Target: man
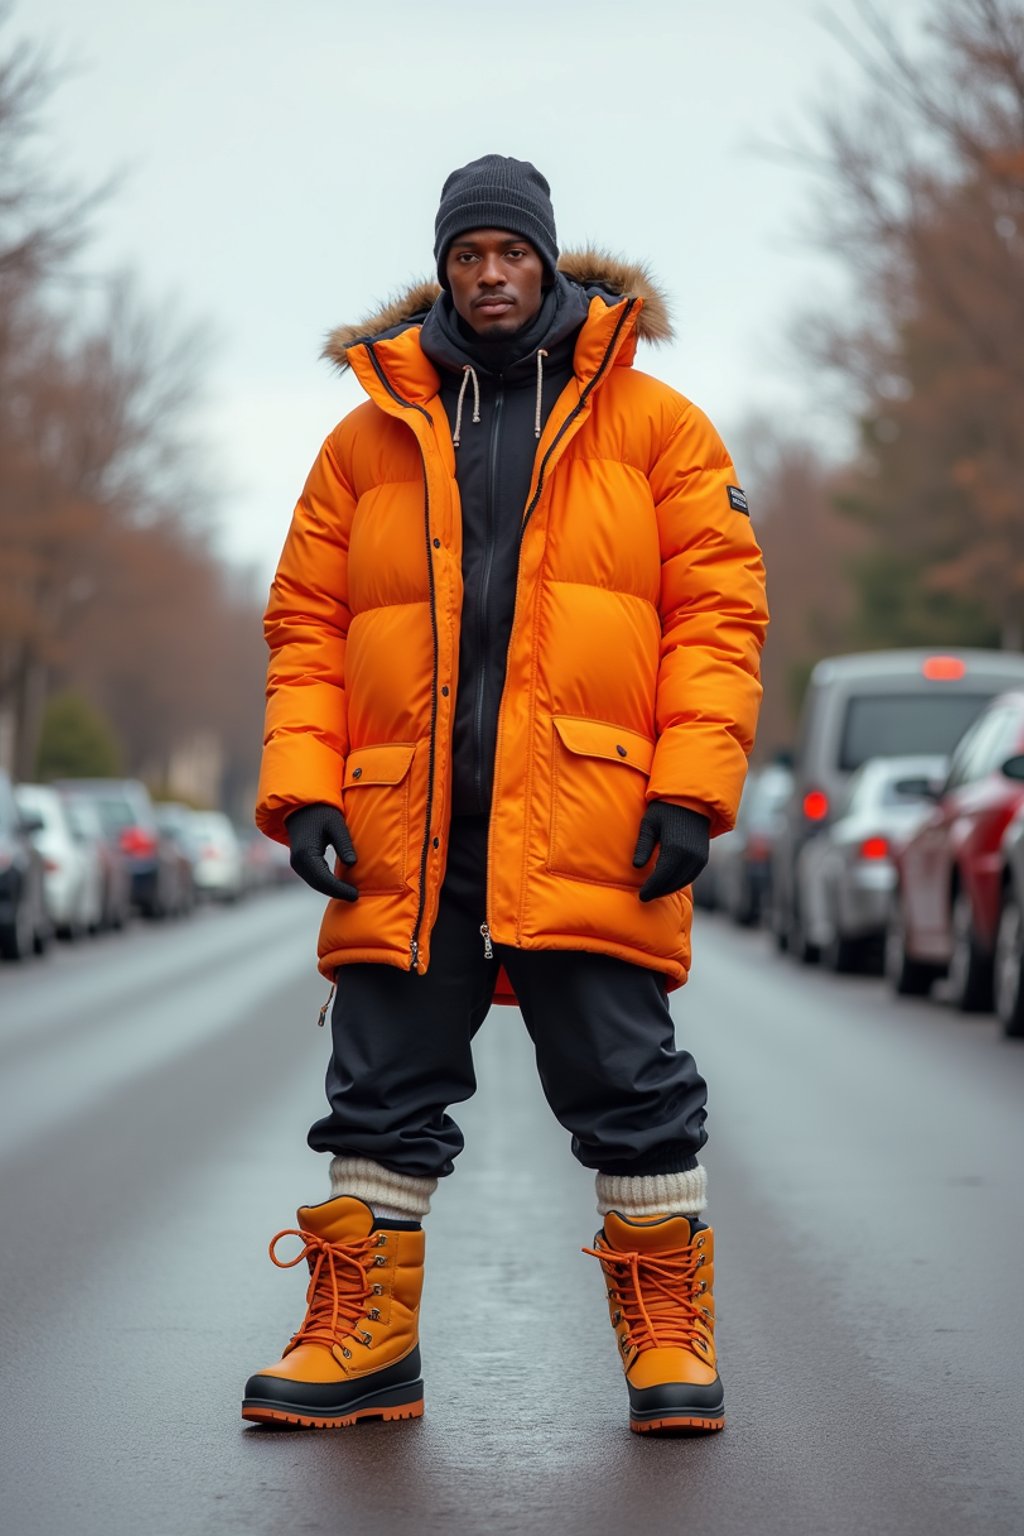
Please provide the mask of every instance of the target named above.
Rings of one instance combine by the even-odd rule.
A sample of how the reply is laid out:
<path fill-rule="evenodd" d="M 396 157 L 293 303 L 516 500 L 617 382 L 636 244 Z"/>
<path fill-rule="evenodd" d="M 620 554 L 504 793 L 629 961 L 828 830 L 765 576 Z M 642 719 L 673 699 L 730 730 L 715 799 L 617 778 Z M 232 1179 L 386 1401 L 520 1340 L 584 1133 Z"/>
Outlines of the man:
<path fill-rule="evenodd" d="M 439 289 L 422 287 L 365 324 L 334 332 L 327 355 L 353 372 L 370 397 L 329 435 L 296 509 L 268 605 L 268 719 L 257 819 L 264 832 L 290 845 L 294 869 L 331 900 L 320 931 L 320 969 L 337 983 L 326 1117 L 311 1128 L 309 1144 L 332 1155 L 330 1200 L 298 1211 L 299 1254 L 310 1266 L 307 1315 L 280 1362 L 249 1379 L 242 1413 L 249 1419 L 328 1427 L 422 1412 L 417 1325 L 424 1247 L 421 1219 L 463 1142 L 447 1108 L 474 1093 L 471 1041 L 494 999 L 518 1002 L 535 1047 L 542 1086 L 581 1163 L 595 1170 L 603 1227 L 592 1250 L 603 1267 L 636 1431 L 721 1427 L 725 1418 L 714 1344 L 712 1229 L 703 1223 L 705 1086 L 689 1053 L 676 1050 L 666 992 L 687 978 L 692 881 L 706 863 L 709 837 L 732 826 L 760 699 L 757 665 L 766 622 L 761 558 L 729 457 L 707 419 L 681 395 L 631 367 L 637 341 L 669 335 L 665 305 L 645 272 L 592 254 L 560 260 L 547 182 L 531 164 L 491 154 L 450 175 L 434 229 Z"/>

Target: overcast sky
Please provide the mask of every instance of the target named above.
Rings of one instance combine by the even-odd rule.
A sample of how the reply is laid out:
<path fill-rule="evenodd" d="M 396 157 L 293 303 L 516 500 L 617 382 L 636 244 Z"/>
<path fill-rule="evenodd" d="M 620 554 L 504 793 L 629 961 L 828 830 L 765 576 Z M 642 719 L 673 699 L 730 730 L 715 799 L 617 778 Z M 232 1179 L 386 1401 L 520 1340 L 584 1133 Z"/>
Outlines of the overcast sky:
<path fill-rule="evenodd" d="M 802 303 L 835 282 L 828 264 L 805 241 L 811 188 L 805 174 L 758 151 L 806 127 L 815 102 L 848 88 L 853 67 L 821 20 L 829 8 L 849 17 L 851 0 L 591 0 L 587 3 L 297 0 L 21 0 L 6 31 L 49 41 L 72 72 L 53 102 L 51 144 L 64 172 L 93 182 L 122 169 L 125 183 L 103 214 L 90 265 L 132 267 L 150 296 L 208 324 L 215 340 L 204 423 L 222 486 L 223 548 L 270 575 L 306 472 L 328 430 L 360 397 L 351 379 L 339 380 L 317 357 L 327 328 L 365 315 L 375 301 L 431 268 L 433 219 L 443 178 L 452 168 L 489 151 L 532 159 L 550 180 L 562 248 L 592 240 L 650 262 L 673 299 L 679 337 L 671 348 L 642 351 L 638 362 L 702 404 L 728 438 L 752 410 L 793 417 L 813 409 L 814 385 L 794 372 L 787 327 Z M 919 0 L 890 0 L 885 9 L 912 20 Z"/>

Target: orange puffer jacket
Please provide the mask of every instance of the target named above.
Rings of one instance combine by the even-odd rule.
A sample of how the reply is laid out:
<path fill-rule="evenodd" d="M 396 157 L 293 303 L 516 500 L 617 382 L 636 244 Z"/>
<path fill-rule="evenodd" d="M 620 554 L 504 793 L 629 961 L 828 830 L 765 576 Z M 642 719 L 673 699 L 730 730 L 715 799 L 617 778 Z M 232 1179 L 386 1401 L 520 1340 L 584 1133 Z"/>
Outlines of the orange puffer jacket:
<path fill-rule="evenodd" d="M 689 891 L 641 904 L 632 859 L 645 804 L 663 798 L 703 810 L 718 834 L 734 824 L 760 701 L 759 655 L 767 620 L 761 557 L 729 457 L 707 417 L 676 391 L 632 367 L 637 338 L 663 339 L 669 330 L 664 304 L 645 273 L 588 253 L 560 264 L 592 293 L 568 384 L 552 410 L 537 448 L 522 530 L 516 606 L 498 726 L 489 850 L 487 922 L 495 944 L 602 952 L 656 969 L 678 985 L 689 971 Z M 435 370 L 419 344 L 419 322 L 437 290 L 421 287 L 372 321 L 333 333 L 327 355 L 352 370 L 370 397 L 328 436 L 296 509 L 266 610 L 269 705 L 256 821 L 266 834 L 286 843 L 285 817 L 298 806 L 321 801 L 342 808 L 357 849 L 357 903 L 330 902 L 319 937 L 320 969 L 330 978 L 344 962 L 374 961 L 426 972 L 446 857 L 462 590 L 460 511 L 453 445 Z"/>

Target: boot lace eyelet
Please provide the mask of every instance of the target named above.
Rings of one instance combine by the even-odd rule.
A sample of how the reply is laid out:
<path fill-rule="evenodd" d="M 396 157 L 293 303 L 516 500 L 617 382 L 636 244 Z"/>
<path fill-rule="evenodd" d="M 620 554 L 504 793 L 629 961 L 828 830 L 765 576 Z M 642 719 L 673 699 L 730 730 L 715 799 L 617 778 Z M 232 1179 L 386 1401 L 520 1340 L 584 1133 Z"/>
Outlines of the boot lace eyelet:
<path fill-rule="evenodd" d="M 376 1246 L 382 1247 L 387 1245 L 387 1234 L 382 1232 L 377 1234 Z"/>
<path fill-rule="evenodd" d="M 372 1294 L 377 1295 L 383 1295 L 383 1286 L 379 1284 L 374 1284 L 372 1288 Z"/>
<path fill-rule="evenodd" d="M 343 1346 L 342 1350 L 343 1356 L 347 1359 L 351 1359 L 351 1350 L 347 1347 Z"/>
<path fill-rule="evenodd" d="M 386 1257 L 382 1255 L 379 1255 L 374 1258 L 374 1267 L 381 1267 L 385 1266 L 387 1262 Z"/>
<path fill-rule="evenodd" d="M 367 1331 L 360 1331 L 360 1337 L 365 1346 L 371 1347 L 373 1342 L 373 1337 L 371 1333 Z"/>

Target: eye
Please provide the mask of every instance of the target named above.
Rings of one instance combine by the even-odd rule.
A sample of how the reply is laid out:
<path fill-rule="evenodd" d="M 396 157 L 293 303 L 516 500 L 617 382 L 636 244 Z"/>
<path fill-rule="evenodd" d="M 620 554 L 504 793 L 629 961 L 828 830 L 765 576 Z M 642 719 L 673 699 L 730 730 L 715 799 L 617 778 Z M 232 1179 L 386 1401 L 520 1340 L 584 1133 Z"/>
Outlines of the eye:
<path fill-rule="evenodd" d="M 525 251 L 519 248 L 515 248 L 506 252 L 505 254 L 507 259 L 517 260 L 526 255 Z"/>

